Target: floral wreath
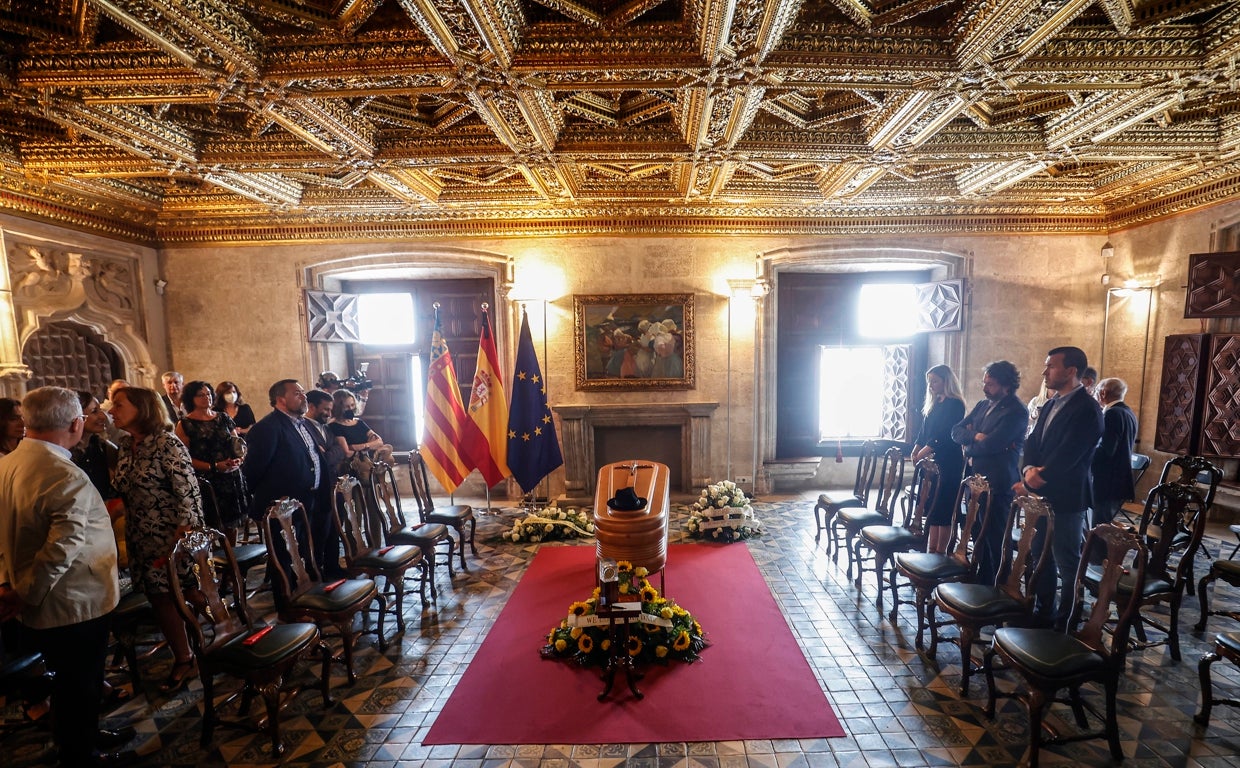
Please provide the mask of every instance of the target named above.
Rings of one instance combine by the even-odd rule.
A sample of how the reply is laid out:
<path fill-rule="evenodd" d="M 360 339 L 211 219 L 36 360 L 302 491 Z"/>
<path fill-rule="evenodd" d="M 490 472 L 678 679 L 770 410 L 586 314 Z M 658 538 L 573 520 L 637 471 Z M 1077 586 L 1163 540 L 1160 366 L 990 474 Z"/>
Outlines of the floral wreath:
<path fill-rule="evenodd" d="M 750 501 L 742 489 L 732 481 L 722 481 L 706 487 L 691 508 L 685 527 L 690 537 L 729 542 L 746 539 L 761 534 L 761 523 L 754 516 Z"/>
<path fill-rule="evenodd" d="M 640 617 L 630 629 L 626 652 L 636 663 L 653 662 L 665 664 L 672 660 L 691 662 L 697 660 L 701 651 L 708 646 L 701 626 L 688 611 L 660 594 L 647 578 L 648 570 L 644 567 L 634 568 L 630 561 L 618 561 L 617 568 L 619 577 L 618 586 L 621 601 L 640 602 Z M 583 666 L 604 666 L 612 655 L 608 619 L 597 615 L 601 591 L 597 586 L 589 599 L 572 603 L 569 607 L 568 616 L 547 635 L 547 642 L 541 652 L 544 657 L 570 659 Z"/>
<path fill-rule="evenodd" d="M 586 538 L 594 536 L 595 525 L 587 512 L 571 508 L 564 510 L 553 507 L 549 507 L 540 513 L 531 514 L 515 522 L 512 528 L 501 533 L 501 538 L 514 542 L 537 542 L 578 538 Z"/>

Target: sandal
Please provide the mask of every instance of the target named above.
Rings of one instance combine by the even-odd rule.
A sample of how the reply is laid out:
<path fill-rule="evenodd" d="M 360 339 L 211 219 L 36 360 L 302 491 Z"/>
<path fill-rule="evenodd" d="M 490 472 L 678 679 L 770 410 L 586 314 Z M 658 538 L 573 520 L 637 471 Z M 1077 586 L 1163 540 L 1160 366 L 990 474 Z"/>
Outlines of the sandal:
<path fill-rule="evenodd" d="M 186 687 L 195 672 L 195 660 L 192 658 L 187 660 L 174 662 L 168 677 L 160 686 L 160 691 L 166 694 L 176 693 Z"/>

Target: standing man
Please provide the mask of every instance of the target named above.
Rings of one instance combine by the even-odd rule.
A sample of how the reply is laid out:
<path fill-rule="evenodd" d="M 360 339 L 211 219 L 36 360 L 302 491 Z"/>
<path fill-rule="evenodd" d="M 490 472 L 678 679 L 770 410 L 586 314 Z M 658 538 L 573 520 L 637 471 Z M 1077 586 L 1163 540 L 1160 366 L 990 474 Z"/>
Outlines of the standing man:
<path fill-rule="evenodd" d="M 1080 376 L 1081 383 L 1091 397 L 1096 396 L 1096 388 L 1098 380 L 1098 372 L 1093 366 L 1087 366 Z"/>
<path fill-rule="evenodd" d="M 28 393 L 22 404 L 27 429 L 25 439 L 0 461 L 0 602 L 0 618 L 18 617 L 32 648 L 41 652 L 54 675 L 52 690 L 53 734 L 62 766 L 118 765 L 133 761 L 133 753 L 99 754 L 99 740 L 106 737 L 115 744 L 117 734 L 98 731 L 111 612 L 119 601 L 116 542 L 104 502 L 86 474 L 71 461 L 70 450 L 82 438 L 84 421 L 77 393 L 60 387 L 43 387 Z"/>
<path fill-rule="evenodd" d="M 333 579 L 345 576 L 344 570 L 340 565 L 340 542 L 339 535 L 331 516 L 334 512 L 332 504 L 335 482 L 341 465 L 344 460 L 344 450 L 325 426 L 332 414 L 333 400 L 331 395 L 321 389 L 314 389 L 306 394 L 308 406 L 305 418 L 319 451 L 321 474 L 317 501 L 318 511 L 312 531 L 316 547 L 316 558 L 323 570 L 324 578 Z"/>
<path fill-rule="evenodd" d="M 1136 497 L 1132 471 L 1131 456 L 1135 444 L 1138 426 L 1136 416 L 1124 400 L 1127 390 L 1127 383 L 1117 378 L 1106 378 L 1098 383 L 1097 398 L 1102 407 L 1104 422 L 1102 438 L 1091 464 L 1093 488 L 1093 525 L 1111 522 L 1123 503 Z"/>
<path fill-rule="evenodd" d="M 989 517 L 979 539 L 978 572 L 979 583 L 993 584 L 998 574 L 1006 538 L 1005 522 L 1013 499 L 1012 485 L 1019 480 L 1019 459 L 1027 431 L 1028 413 L 1025 406 L 1016 395 L 1020 382 L 1020 373 L 1014 364 L 1005 360 L 988 363 L 983 370 L 982 388 L 984 397 L 963 420 L 954 426 L 951 433 L 954 441 L 962 445 L 969 467 L 969 472 L 984 476 L 990 483 Z"/>
<path fill-rule="evenodd" d="M 1066 628 L 1072 606 L 1075 581 L 1085 534 L 1085 512 L 1091 503 L 1090 465 L 1103 430 L 1103 419 L 1100 404 L 1084 389 L 1079 376 L 1087 366 L 1086 354 L 1080 348 L 1067 346 L 1050 349 L 1042 376 L 1052 396 L 1043 407 L 1025 445 L 1023 479 L 1012 487 L 1017 494 L 1038 494 L 1047 500 L 1054 516 L 1054 530 L 1051 544 L 1054 569 L 1046 568 L 1035 586 L 1035 617 L 1062 631 Z M 1035 540 L 1035 557 L 1046 543 L 1043 536 Z M 1055 599 L 1056 575 L 1061 582 L 1058 604 Z"/>
<path fill-rule="evenodd" d="M 321 460 L 310 427 L 304 420 L 308 407 L 305 391 L 296 379 L 283 379 L 269 387 L 269 399 L 274 410 L 254 425 L 247 435 L 248 448 L 243 470 L 252 492 L 251 518 L 261 520 L 272 502 L 283 497 L 291 497 L 301 502 L 313 520 L 316 496 L 321 476 Z"/>
<path fill-rule="evenodd" d="M 166 371 L 161 376 L 161 380 L 164 391 L 162 398 L 174 425 L 187 413 L 181 402 L 181 398 L 184 382 L 184 378 L 182 374 L 176 371 Z"/>

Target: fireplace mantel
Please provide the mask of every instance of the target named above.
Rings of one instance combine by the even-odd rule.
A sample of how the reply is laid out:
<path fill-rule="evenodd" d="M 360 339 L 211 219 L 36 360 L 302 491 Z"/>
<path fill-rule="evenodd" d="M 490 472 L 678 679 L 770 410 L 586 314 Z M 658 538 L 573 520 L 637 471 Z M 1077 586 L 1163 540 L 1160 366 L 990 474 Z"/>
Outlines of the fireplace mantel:
<path fill-rule="evenodd" d="M 595 428 L 603 427 L 681 426 L 682 483 L 688 491 L 703 487 L 711 482 L 711 418 L 719 402 L 692 402 L 687 403 L 654 403 L 615 405 L 562 405 L 553 407 L 561 422 L 566 474 L 566 497 L 571 502 L 592 504 L 597 471 L 595 464 Z"/>

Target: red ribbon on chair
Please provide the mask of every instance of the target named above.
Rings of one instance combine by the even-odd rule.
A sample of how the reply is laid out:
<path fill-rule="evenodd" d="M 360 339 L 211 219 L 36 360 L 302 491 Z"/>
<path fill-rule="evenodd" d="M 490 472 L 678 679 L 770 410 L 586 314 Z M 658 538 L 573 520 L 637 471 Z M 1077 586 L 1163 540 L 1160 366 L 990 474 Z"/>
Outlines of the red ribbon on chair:
<path fill-rule="evenodd" d="M 247 646 L 251 646 L 255 644 L 269 633 L 274 630 L 275 625 L 268 625 L 249 637 L 243 641 L 243 645 Z"/>
<path fill-rule="evenodd" d="M 330 592 L 344 584 L 348 580 L 343 578 L 324 586 L 324 592 Z"/>

